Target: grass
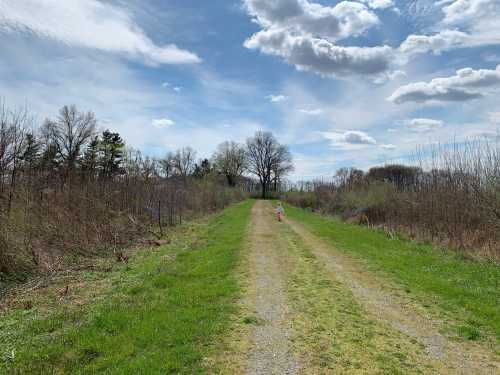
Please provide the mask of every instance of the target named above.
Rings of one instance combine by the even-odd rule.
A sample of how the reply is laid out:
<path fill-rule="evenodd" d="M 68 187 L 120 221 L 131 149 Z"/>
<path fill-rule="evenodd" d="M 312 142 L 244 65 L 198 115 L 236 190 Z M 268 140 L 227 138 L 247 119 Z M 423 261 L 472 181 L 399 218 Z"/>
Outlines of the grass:
<path fill-rule="evenodd" d="M 132 258 L 130 266 L 125 267 L 112 276 L 111 287 L 99 301 L 84 308 L 71 310 L 57 309 L 40 318 L 32 311 L 14 311 L 0 318 L 0 340 L 9 348 L 0 360 L 0 373 L 17 374 L 57 374 L 61 373 L 80 374 L 88 373 L 129 374 L 145 373 L 150 374 L 205 374 L 204 360 L 210 353 L 218 335 L 224 335 L 229 327 L 228 318 L 234 311 L 240 291 L 234 272 L 245 235 L 252 203 L 248 201 L 230 208 L 202 224 L 184 226 L 182 232 L 172 244 L 152 251 L 145 251 Z"/>
<path fill-rule="evenodd" d="M 333 373 L 350 374 L 409 374 L 436 373 L 426 364 L 424 351 L 420 345 L 410 341 L 401 333 L 369 317 L 353 295 L 345 286 L 329 277 L 321 264 L 290 227 L 282 226 L 281 235 L 287 239 L 289 271 L 288 276 L 288 293 L 294 313 L 293 327 L 295 332 L 293 338 L 294 348 L 307 366 L 308 371 L 313 374 Z"/>
<path fill-rule="evenodd" d="M 384 232 L 355 225 L 348 225 L 335 218 L 323 217 L 308 211 L 287 205 L 287 215 L 306 226 L 309 230 L 338 249 L 365 261 L 369 268 L 390 277 L 408 293 L 424 303 L 429 308 L 437 308 L 439 314 L 444 314 L 452 323 L 450 328 L 457 336 L 470 340 L 479 340 L 487 336 L 496 336 L 496 341 L 500 340 L 500 267 L 492 263 L 465 260 L 458 254 L 452 251 L 437 249 L 430 245 L 421 244 L 400 238 L 390 239 Z"/>

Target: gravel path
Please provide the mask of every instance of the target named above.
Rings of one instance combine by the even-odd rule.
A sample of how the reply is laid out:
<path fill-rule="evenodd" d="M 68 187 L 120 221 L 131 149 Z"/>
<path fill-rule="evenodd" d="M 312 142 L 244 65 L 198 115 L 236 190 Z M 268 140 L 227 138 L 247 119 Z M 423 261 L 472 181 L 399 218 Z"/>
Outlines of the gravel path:
<path fill-rule="evenodd" d="M 399 293 L 392 292 L 382 286 L 382 282 L 367 271 L 358 263 L 342 253 L 336 250 L 314 235 L 300 224 L 291 220 L 285 220 L 300 237 L 304 243 L 323 264 L 330 275 L 348 287 L 356 298 L 365 308 L 372 315 L 377 319 L 384 322 L 425 346 L 430 362 L 434 362 L 440 374 L 500 374 L 499 362 L 483 347 L 475 343 L 457 342 L 450 340 L 438 332 L 443 323 L 433 319 L 420 307 Z"/>
<path fill-rule="evenodd" d="M 253 274 L 251 278 L 251 287 L 254 291 L 254 308 L 256 316 L 260 323 L 256 325 L 252 333 L 252 349 L 248 357 L 247 370 L 247 375 L 295 374 L 299 371 L 299 364 L 290 351 L 289 339 L 291 330 L 288 317 L 290 313 L 285 298 L 283 256 L 286 252 L 286 242 L 280 238 L 277 231 L 272 229 L 281 224 L 273 220 L 272 208 L 267 202 L 257 201 L 252 210 L 252 219 L 250 233 L 251 247 L 250 264 Z"/>

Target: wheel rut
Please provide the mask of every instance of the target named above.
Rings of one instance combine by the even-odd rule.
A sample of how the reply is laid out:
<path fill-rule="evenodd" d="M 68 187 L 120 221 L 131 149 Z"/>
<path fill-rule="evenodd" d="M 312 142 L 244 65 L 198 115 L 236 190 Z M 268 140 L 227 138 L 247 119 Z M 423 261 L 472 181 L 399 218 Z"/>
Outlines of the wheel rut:
<path fill-rule="evenodd" d="M 440 374 L 498 374 L 500 370 L 499 362 L 492 353 L 481 345 L 475 343 L 461 342 L 455 342 L 440 333 L 441 322 L 431 317 L 420 307 L 400 294 L 392 293 L 382 286 L 382 281 L 373 275 L 357 262 L 334 248 L 310 232 L 301 224 L 289 219 L 284 220 L 300 238 L 304 244 L 322 264 L 329 276 L 337 280 L 350 289 L 356 299 L 371 316 L 423 345 L 426 351 L 429 362 L 433 364 Z"/>

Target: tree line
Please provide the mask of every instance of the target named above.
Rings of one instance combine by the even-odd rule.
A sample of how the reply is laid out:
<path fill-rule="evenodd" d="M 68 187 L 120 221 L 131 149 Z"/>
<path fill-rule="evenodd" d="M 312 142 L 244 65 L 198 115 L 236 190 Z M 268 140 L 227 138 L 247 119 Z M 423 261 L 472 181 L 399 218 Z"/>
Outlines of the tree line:
<path fill-rule="evenodd" d="M 291 155 L 286 146 L 280 144 L 270 132 L 258 132 L 244 144 L 229 141 L 219 144 L 211 157 L 199 160 L 193 147 L 185 147 L 167 153 L 161 158 L 150 157 L 128 146 L 120 134 L 110 130 L 98 131 L 98 122 L 94 113 L 81 111 L 76 106 L 63 106 L 55 118 L 48 118 L 39 125 L 26 109 L 9 110 L 3 103 L 0 107 L 0 228 L 0 278 L 17 270 L 35 269 L 49 271 L 67 266 L 68 254 L 85 254 L 123 247 L 148 233 L 160 236 L 165 227 L 177 224 L 188 218 L 215 211 L 258 191 L 265 198 L 270 191 L 278 190 L 284 177 L 292 168 Z"/>

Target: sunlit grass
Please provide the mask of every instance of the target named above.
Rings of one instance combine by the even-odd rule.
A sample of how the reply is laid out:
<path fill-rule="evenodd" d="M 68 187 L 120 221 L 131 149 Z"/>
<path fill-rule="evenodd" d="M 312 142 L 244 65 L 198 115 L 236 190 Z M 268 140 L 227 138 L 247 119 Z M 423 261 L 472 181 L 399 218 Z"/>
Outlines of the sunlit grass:
<path fill-rule="evenodd" d="M 417 296 L 427 307 L 438 308 L 452 321 L 456 321 L 450 329 L 463 338 L 471 340 L 481 339 L 485 335 L 496 335 L 496 340 L 500 339 L 500 266 L 490 263 L 465 260 L 457 253 L 399 238 L 391 239 L 384 232 L 360 226 L 346 224 L 337 219 L 321 216 L 308 211 L 287 205 L 287 215 L 301 223 L 314 233 L 342 251 L 364 260 L 371 269 L 382 273 L 401 285 L 408 294 Z"/>
<path fill-rule="evenodd" d="M 204 359 L 210 352 L 214 339 L 228 330 L 228 317 L 235 309 L 234 301 L 239 293 L 238 283 L 233 272 L 246 230 L 252 202 L 247 202 L 230 208 L 203 224 L 185 228 L 179 239 L 170 245 L 151 252 L 144 252 L 132 259 L 131 264 L 114 276 L 113 282 L 114 286 L 103 301 L 72 313 L 57 310 L 44 319 L 23 319 L 22 315 L 9 317 L 16 325 L 9 325 L 10 329 L 16 328 L 18 333 L 12 333 L 15 344 L 11 358 L 0 358 L 0 372 L 23 374 L 33 373 L 42 374 L 56 373 L 163 374 L 198 374 L 204 372 Z"/>

